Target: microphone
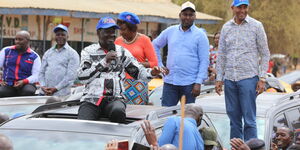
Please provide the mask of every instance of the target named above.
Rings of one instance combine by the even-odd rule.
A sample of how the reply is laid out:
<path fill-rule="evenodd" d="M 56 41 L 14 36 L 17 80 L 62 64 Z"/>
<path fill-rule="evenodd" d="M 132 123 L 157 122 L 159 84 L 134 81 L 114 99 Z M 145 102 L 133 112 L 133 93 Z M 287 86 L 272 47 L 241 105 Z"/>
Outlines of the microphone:
<path fill-rule="evenodd" d="M 116 48 L 114 42 L 110 41 L 112 42 L 109 42 L 108 46 L 108 50 L 111 51 L 116 51 Z M 115 66 L 116 64 L 116 60 L 112 60 L 111 63 L 111 65 Z"/>

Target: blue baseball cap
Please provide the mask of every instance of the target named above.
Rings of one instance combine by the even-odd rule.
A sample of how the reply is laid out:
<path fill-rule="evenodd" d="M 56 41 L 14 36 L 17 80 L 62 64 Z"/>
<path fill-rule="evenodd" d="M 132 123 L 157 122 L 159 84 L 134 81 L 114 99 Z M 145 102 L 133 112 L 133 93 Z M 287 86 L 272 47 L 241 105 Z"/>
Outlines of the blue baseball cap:
<path fill-rule="evenodd" d="M 125 21 L 132 24 L 140 24 L 140 20 L 138 16 L 136 14 L 129 12 L 122 12 L 121 14 L 120 12 L 118 19 Z"/>
<path fill-rule="evenodd" d="M 96 30 L 101 29 L 106 29 L 111 27 L 115 27 L 115 28 L 119 29 L 119 27 L 116 23 L 114 19 L 110 17 L 105 17 L 101 18 L 98 22 L 97 27 L 96 25 Z"/>
<path fill-rule="evenodd" d="M 53 30 L 53 32 L 55 32 L 60 29 L 64 30 L 64 31 L 68 32 L 68 28 L 65 26 L 61 24 L 57 25 Z"/>
<path fill-rule="evenodd" d="M 247 5 L 249 5 L 249 0 L 233 0 L 232 5 L 233 6 L 237 7 L 244 4 Z"/>

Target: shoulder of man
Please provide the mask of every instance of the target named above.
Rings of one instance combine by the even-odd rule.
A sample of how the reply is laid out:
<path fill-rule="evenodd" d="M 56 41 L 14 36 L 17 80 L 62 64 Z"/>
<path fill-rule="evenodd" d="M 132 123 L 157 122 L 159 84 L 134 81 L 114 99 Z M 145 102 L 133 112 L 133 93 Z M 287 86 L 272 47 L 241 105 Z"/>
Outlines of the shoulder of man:
<path fill-rule="evenodd" d="M 7 46 L 3 48 L 2 47 L 1 51 L 4 50 L 5 51 L 9 50 L 14 49 L 14 46 Z"/>
<path fill-rule="evenodd" d="M 94 51 L 100 48 L 98 43 L 93 43 L 95 44 L 92 44 L 86 47 L 81 51 L 83 52 L 89 52 Z"/>
<path fill-rule="evenodd" d="M 39 54 L 34 51 L 34 50 L 30 48 L 31 53 L 34 57 L 35 55 L 35 60 L 36 58 L 40 59 L 40 58 Z"/>
<path fill-rule="evenodd" d="M 250 23 L 257 26 L 261 26 L 262 24 L 263 23 L 259 21 L 254 18 L 253 18 L 249 16 L 248 15 L 248 19 Z"/>

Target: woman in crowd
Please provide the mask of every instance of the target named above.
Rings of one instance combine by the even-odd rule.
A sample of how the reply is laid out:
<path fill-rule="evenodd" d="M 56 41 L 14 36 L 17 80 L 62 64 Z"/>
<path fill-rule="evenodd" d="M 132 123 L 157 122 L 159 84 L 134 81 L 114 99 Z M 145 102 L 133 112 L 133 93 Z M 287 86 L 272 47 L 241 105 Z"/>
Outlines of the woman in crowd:
<path fill-rule="evenodd" d="M 209 81 L 214 83 L 214 82 L 216 78 L 216 68 L 215 70 L 217 56 L 218 48 L 219 39 L 220 35 L 220 32 L 216 32 L 218 33 L 215 33 L 213 38 L 214 42 L 214 45 L 212 49 L 210 49 L 210 54 L 209 58 L 210 60 L 210 64 L 208 69 L 209 75 Z"/>
<path fill-rule="evenodd" d="M 128 12 L 124 12 L 119 15 L 117 22 L 120 28 L 120 34 L 121 36 L 116 39 L 115 44 L 119 45 L 124 47 L 131 52 L 131 53 L 141 64 L 147 68 L 151 68 L 158 65 L 157 56 L 156 58 L 155 52 L 150 39 L 145 34 L 138 33 L 138 29 L 137 24 L 141 24 L 138 16 L 133 13 Z M 146 82 L 135 80 L 127 74 L 126 80 L 124 85 L 125 87 L 125 95 L 127 100 L 126 103 L 129 104 L 136 104 L 143 105 L 148 103 L 148 87 Z"/>

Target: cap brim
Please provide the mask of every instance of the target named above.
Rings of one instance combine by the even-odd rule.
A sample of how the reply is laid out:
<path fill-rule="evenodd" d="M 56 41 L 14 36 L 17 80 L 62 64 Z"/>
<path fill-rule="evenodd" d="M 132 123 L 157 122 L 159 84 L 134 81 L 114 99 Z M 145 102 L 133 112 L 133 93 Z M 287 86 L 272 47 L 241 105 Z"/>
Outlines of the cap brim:
<path fill-rule="evenodd" d="M 97 30 L 100 29 L 105 29 L 109 28 L 114 27 L 117 29 L 121 29 L 120 28 L 118 25 L 114 24 L 107 24 L 107 25 L 100 27 L 97 28 Z"/>
<path fill-rule="evenodd" d="M 244 4 L 248 6 L 250 4 L 247 2 L 243 2 L 239 3 L 233 6 L 237 7 Z"/>
<path fill-rule="evenodd" d="M 204 144 L 207 145 L 211 145 L 218 146 L 218 143 L 214 141 L 209 140 L 205 140 Z"/>
<path fill-rule="evenodd" d="M 196 10 L 191 7 L 187 7 L 183 9 L 182 8 L 181 12 L 186 10 L 189 9 L 195 12 L 195 11 Z"/>
<path fill-rule="evenodd" d="M 67 32 L 69 32 L 63 28 L 59 27 L 55 27 L 53 30 L 53 32 L 57 32 L 58 29 L 59 31 L 59 29 L 64 31 Z"/>

